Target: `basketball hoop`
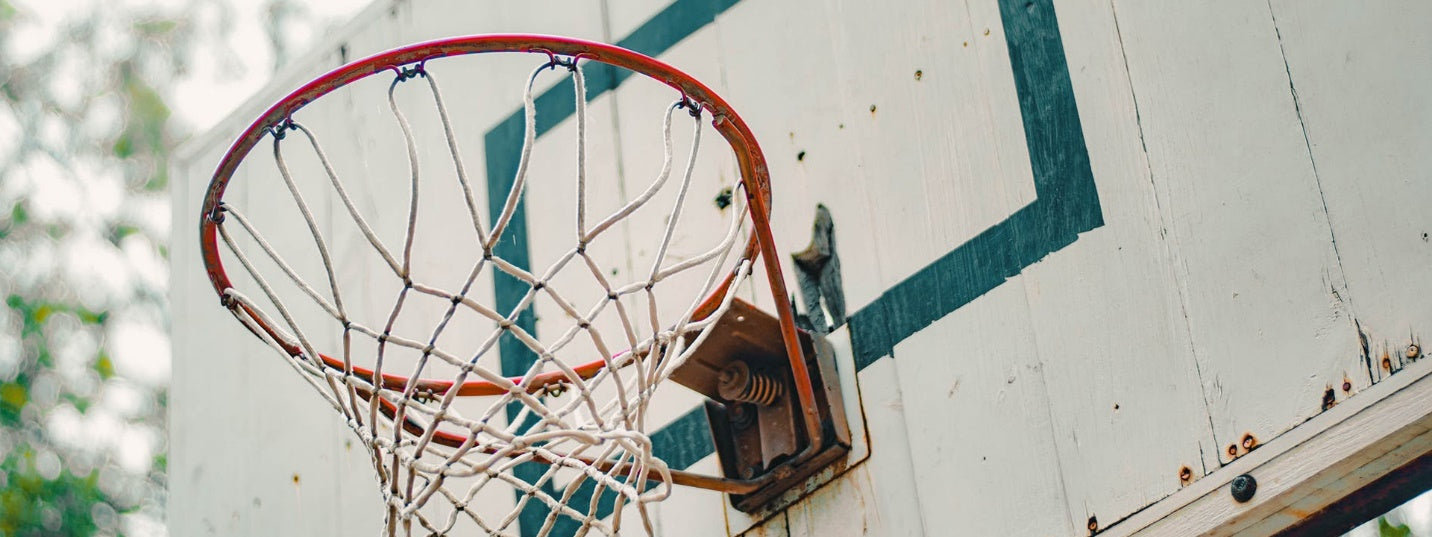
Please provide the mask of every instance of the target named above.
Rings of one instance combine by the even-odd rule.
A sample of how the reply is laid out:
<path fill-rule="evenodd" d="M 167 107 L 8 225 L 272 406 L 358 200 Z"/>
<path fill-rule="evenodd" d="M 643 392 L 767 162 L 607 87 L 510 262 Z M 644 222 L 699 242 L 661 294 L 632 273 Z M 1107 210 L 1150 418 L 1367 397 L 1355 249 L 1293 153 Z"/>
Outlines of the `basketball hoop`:
<path fill-rule="evenodd" d="M 749 128 L 724 100 L 692 77 L 650 57 L 602 43 L 538 35 L 484 35 L 414 44 L 350 63 L 309 82 L 268 109 L 234 143 L 218 166 L 202 205 L 200 231 L 203 262 L 221 302 L 244 326 L 276 350 L 345 418 L 372 455 L 387 509 L 385 535 L 446 534 L 463 518 L 491 534 L 507 533 L 523 507 L 535 499 L 551 512 L 538 534 L 546 535 L 561 517 L 575 521 L 584 532 L 617 533 L 624 506 L 634 507 L 650 534 L 646 505 L 666 498 L 673 483 L 730 492 L 737 506 L 748 510 L 840 457 L 849 444 L 831 367 L 818 338 L 797 331 L 770 225 L 770 181 L 765 160 Z M 407 150 L 412 195 L 402 209 L 408 214 L 402 247 L 385 243 L 355 202 L 349 187 L 300 113 L 307 105 L 360 80 L 389 75 L 388 102 Z M 524 138 L 514 179 L 498 210 L 486 215 L 476 201 L 450 114 L 439 86 L 442 58 L 489 53 L 526 54 L 534 60 L 523 91 Z M 587 93 L 584 64 L 609 64 L 652 79 L 674 90 L 662 116 L 663 166 L 647 187 L 608 214 L 589 214 L 591 186 L 585 167 Z M 552 194 L 530 187 L 537 109 L 533 94 L 539 76 L 567 75 L 573 84 L 577 143 L 573 240 L 548 267 L 529 267 L 498 252 L 522 200 Z M 438 114 L 480 256 L 452 261 L 471 268 L 460 285 L 445 287 L 424 280 L 411 261 L 419 214 L 420 176 L 416 137 L 394 94 L 412 82 L 425 87 Z M 318 160 L 338 217 L 380 258 L 384 278 L 400 289 L 386 322 L 369 323 L 354 317 L 331 246 L 283 152 L 294 143 Z M 673 469 L 654 454 L 646 419 L 653 396 L 668 378 L 706 395 L 725 476 L 706 476 Z M 309 279 L 264 236 L 261 223 L 224 195 L 237 171 L 264 138 L 272 139 L 276 174 L 301 215 L 303 227 L 284 232 L 309 235 L 323 276 Z M 668 250 L 693 196 L 690 189 L 704 128 L 709 124 L 727 141 L 739 172 L 737 204 L 703 250 L 677 259 Z M 592 255 L 604 236 L 639 212 L 663 224 L 650 266 L 625 283 L 606 276 Z M 441 303 L 447 310 L 431 331 L 416 336 L 393 328 L 409 300 Z M 456 352 L 439 341 L 460 311 L 490 327 L 475 350 Z M 478 297 L 479 280 L 496 274 L 520 282 L 526 292 L 514 307 L 503 309 Z M 503 337 L 515 338 L 535 358 L 524 373 L 513 376 L 487 361 Z M 777 315 L 771 318 L 736 297 L 760 261 Z M 567 324 L 545 341 L 518 320 L 540 298 Z M 481 490 L 491 487 L 511 487 L 520 498 L 503 516 L 482 515 L 472 506 Z M 591 303 L 579 303 L 557 279 L 575 272 L 606 295 Z M 615 497 L 608 522 L 596 498 L 581 505 L 572 498 L 583 483 Z M 684 162 L 676 154 L 672 124 L 691 117 L 690 151 Z M 679 310 L 658 308 L 661 298 L 682 290 L 694 293 Z M 293 311 L 298 302 L 319 310 L 324 323 L 304 323 Z M 761 448 L 744 452 L 733 447 L 744 433 Z M 546 465 L 535 479 L 520 477 L 518 467 Z M 729 425 L 754 418 L 760 426 L 741 433 Z M 393 360 L 400 351 L 416 357 L 401 367 Z M 584 352 L 571 342 L 582 337 L 597 352 Z M 337 330 L 337 339 L 326 343 L 314 333 Z M 243 269 L 239 284 L 229 277 L 234 261 Z M 482 401 L 474 410 L 457 405 L 459 398 Z M 658 195 L 672 198 L 668 209 L 656 208 Z M 555 479 L 560 473 L 569 479 L 558 489 Z M 673 291 L 675 278 L 691 284 Z"/>

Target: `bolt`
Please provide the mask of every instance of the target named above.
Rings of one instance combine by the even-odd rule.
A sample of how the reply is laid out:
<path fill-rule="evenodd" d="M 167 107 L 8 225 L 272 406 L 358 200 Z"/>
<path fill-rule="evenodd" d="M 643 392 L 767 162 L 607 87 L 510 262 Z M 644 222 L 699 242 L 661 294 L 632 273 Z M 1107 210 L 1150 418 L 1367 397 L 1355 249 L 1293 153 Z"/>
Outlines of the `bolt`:
<path fill-rule="evenodd" d="M 1407 347 L 1406 352 L 1406 357 L 1409 359 L 1417 359 L 1420 355 L 1420 347 L 1416 344 L 1412 344 Z"/>
<path fill-rule="evenodd" d="M 1246 474 L 1235 477 L 1232 481 L 1230 487 L 1231 494 L 1236 501 L 1240 503 L 1244 503 L 1252 499 L 1257 489 L 1257 483 L 1253 476 Z"/>
<path fill-rule="evenodd" d="M 730 406 L 730 420 L 734 428 L 738 430 L 743 430 L 748 428 L 756 422 L 757 416 L 755 409 L 750 403 L 737 403 Z"/>
<path fill-rule="evenodd" d="M 1242 445 L 1244 449 L 1250 451 L 1257 447 L 1257 442 L 1256 438 L 1250 433 L 1245 433 L 1242 439 Z"/>
<path fill-rule="evenodd" d="M 1182 466 L 1179 471 L 1179 478 L 1181 482 L 1186 484 L 1191 481 L 1193 476 L 1191 468 L 1187 466 Z"/>
<path fill-rule="evenodd" d="M 1350 392 L 1350 391 L 1352 387 L 1350 380 L 1345 380 L 1342 385 L 1342 390 L 1345 392 Z"/>
<path fill-rule="evenodd" d="M 1227 454 L 1231 457 L 1237 457 L 1238 448 L 1236 444 L 1230 444 L 1227 449 Z"/>
<path fill-rule="evenodd" d="M 758 464 L 754 464 L 743 469 L 741 474 L 744 479 L 751 479 L 755 477 L 761 470 L 761 466 Z"/>
<path fill-rule="evenodd" d="M 558 382 L 543 387 L 543 395 L 550 397 L 559 397 L 567 391 L 567 386 L 563 383 Z M 428 391 L 428 399 L 432 400 L 432 393 Z"/>

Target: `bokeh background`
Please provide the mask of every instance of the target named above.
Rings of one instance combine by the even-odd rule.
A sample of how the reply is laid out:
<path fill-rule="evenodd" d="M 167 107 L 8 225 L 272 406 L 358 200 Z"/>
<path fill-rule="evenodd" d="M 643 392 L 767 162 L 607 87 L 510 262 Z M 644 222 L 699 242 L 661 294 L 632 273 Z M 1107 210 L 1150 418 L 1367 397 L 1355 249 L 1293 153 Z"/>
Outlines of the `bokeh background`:
<path fill-rule="evenodd" d="M 188 136 L 209 128 L 265 82 L 314 37 L 363 6 L 361 0 L 302 3 L 290 0 L 157 1 L 0 0 L 0 296 L 5 304 L 0 309 L 0 536 L 165 535 L 166 393 L 171 362 L 166 292 L 168 271 L 200 269 L 167 265 L 166 245 L 170 232 L 167 188 L 171 181 L 200 181 L 204 178 L 172 178 L 165 173 L 170 152 Z"/>

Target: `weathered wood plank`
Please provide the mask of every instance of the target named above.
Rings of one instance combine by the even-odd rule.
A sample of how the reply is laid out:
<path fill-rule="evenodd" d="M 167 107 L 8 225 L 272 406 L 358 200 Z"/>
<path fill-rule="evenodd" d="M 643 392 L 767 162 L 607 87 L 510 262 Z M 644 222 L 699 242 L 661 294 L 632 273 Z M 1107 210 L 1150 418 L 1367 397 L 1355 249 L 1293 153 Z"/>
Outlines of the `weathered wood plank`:
<path fill-rule="evenodd" d="M 1432 323 L 1432 311 L 1413 296 L 1426 296 L 1432 289 L 1432 272 L 1408 268 L 1432 265 L 1432 252 L 1427 235 L 1432 229 L 1432 217 L 1414 201 L 1432 198 L 1432 153 L 1426 149 L 1432 145 L 1432 107 L 1424 90 L 1432 84 L 1432 41 L 1424 30 L 1432 19 L 1432 5 L 1414 1 L 1375 2 L 1357 6 L 1323 2 L 1273 2 L 1271 6 L 1292 89 L 1346 277 L 1350 308 L 1369 347 L 1367 368 L 1373 379 L 1382 379 L 1404 366 L 1408 346 L 1418 341 Z M 1349 375 L 1356 390 L 1367 386 L 1366 374 Z"/>
<path fill-rule="evenodd" d="M 895 364 L 901 384 L 901 403 L 909 431 L 911 463 L 918 477 L 915 486 L 924 526 L 932 535 L 957 528 L 971 535 L 1068 535 L 1076 533 L 1065 497 L 1066 485 L 1054 441 L 1046 385 L 1047 373 L 1043 371 L 1033 339 L 1009 333 L 1027 331 L 1030 323 L 1023 275 L 1016 277 L 897 346 Z M 882 446 L 873 441 L 877 457 Z M 876 404 L 867 400 L 867 410 Z"/>
<path fill-rule="evenodd" d="M 1294 523 L 1301 513 L 1311 513 L 1358 488 L 1368 478 L 1378 476 L 1432 450 L 1432 417 L 1425 412 L 1432 402 L 1432 363 L 1422 361 L 1410 366 L 1401 373 L 1366 390 L 1172 496 L 1114 527 L 1106 535 L 1113 537 L 1136 534 L 1151 536 L 1176 535 L 1265 535 Z M 1240 504 L 1230 498 L 1227 483 L 1240 474 L 1251 474 L 1258 482 L 1257 494 L 1248 502 Z"/>
<path fill-rule="evenodd" d="M 1356 332 L 1345 300 L 1345 283 L 1288 83 L 1273 23 L 1266 4 L 1209 1 L 1159 5 L 1118 2 L 1115 6 L 1153 180 L 1176 271 L 1221 461 L 1241 455 L 1244 435 L 1266 441 L 1321 411 L 1323 392 L 1359 368 Z"/>
<path fill-rule="evenodd" d="M 1050 415 L 1073 528 L 1085 527 L 1092 517 L 1104 527 L 1181 488 L 1181 468 L 1199 477 L 1218 461 L 1211 454 L 1216 450 L 1172 266 L 1162 232 L 1159 207 L 1142 144 L 1137 110 L 1123 62 L 1124 52 L 1111 4 L 1101 1 L 1062 3 L 1058 13 L 1080 118 L 1100 196 L 1104 226 L 1081 236 L 1077 245 L 1058 252 L 1024 271 L 1032 333 L 1048 392 Z"/>

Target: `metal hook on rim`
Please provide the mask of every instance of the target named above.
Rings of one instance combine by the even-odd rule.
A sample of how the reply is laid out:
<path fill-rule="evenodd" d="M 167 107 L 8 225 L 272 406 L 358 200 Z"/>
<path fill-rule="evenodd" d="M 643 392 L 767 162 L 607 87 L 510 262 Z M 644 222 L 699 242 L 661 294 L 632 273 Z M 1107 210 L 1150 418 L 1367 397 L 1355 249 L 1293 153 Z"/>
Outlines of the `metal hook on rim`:
<path fill-rule="evenodd" d="M 292 119 L 291 116 L 285 116 L 282 120 L 270 126 L 267 130 L 277 140 L 281 140 L 285 139 L 287 131 L 299 129 L 297 125 Z"/>
<path fill-rule="evenodd" d="M 401 67 L 393 66 L 392 68 L 398 73 L 396 81 L 401 82 L 415 78 L 428 76 L 425 70 L 425 65 L 426 59 L 424 59 L 408 67 Z"/>
<path fill-rule="evenodd" d="M 222 224 L 225 220 L 225 212 L 227 211 L 227 207 L 225 203 L 221 202 L 214 206 L 207 216 L 209 221 L 216 224 Z"/>
<path fill-rule="evenodd" d="M 684 93 L 683 93 L 679 102 L 676 106 L 679 108 L 687 109 L 689 114 L 690 115 L 695 118 L 699 118 L 703 111 L 703 106 L 698 102 L 691 99 Z"/>
<path fill-rule="evenodd" d="M 576 70 L 576 63 L 580 55 L 567 58 L 562 58 L 552 51 L 545 49 L 535 49 L 546 54 L 548 58 L 548 62 L 544 67 L 548 69 L 554 69 L 558 66 L 566 67 L 570 71 Z"/>

